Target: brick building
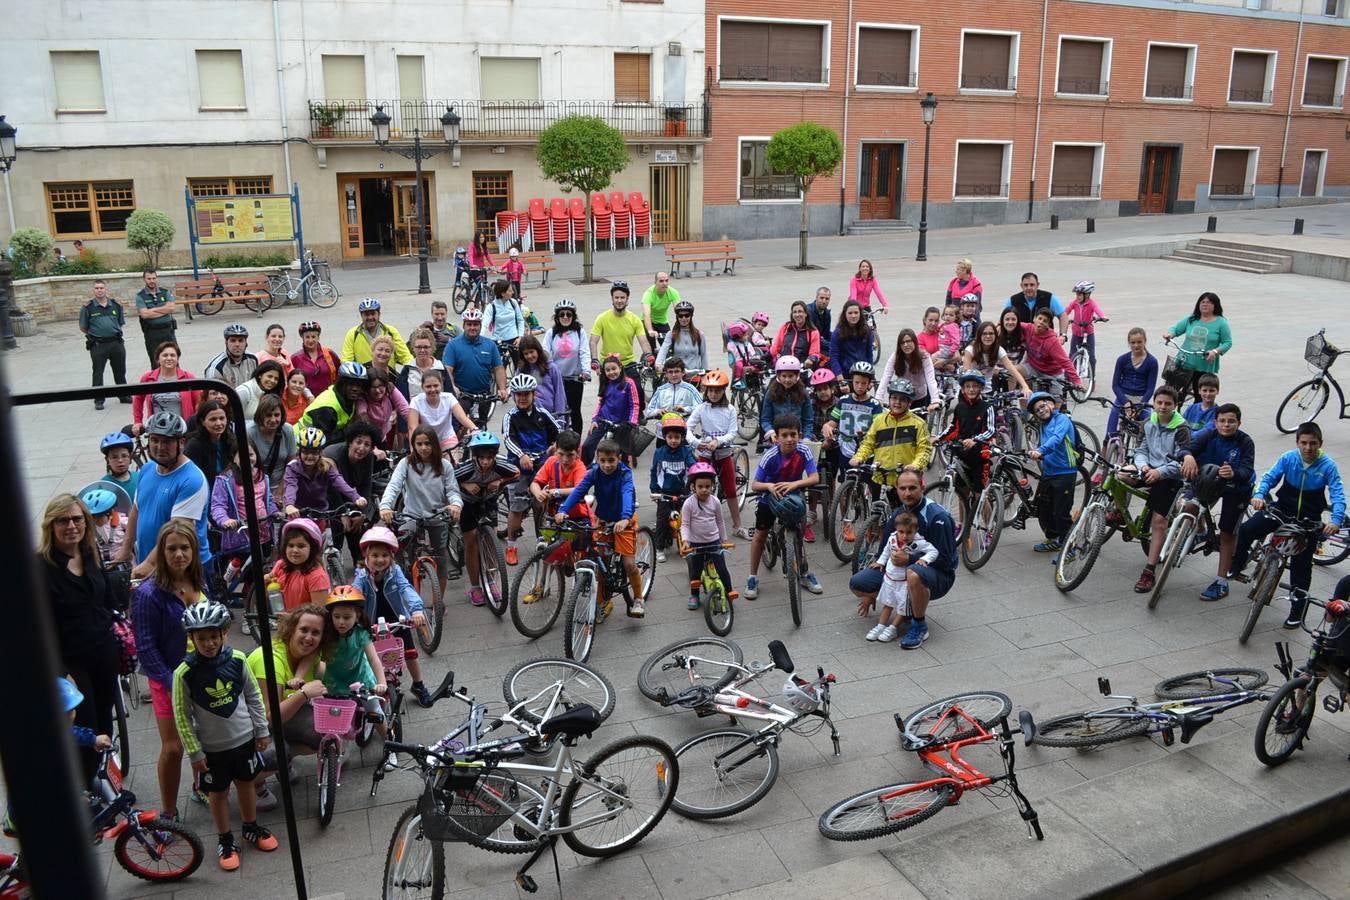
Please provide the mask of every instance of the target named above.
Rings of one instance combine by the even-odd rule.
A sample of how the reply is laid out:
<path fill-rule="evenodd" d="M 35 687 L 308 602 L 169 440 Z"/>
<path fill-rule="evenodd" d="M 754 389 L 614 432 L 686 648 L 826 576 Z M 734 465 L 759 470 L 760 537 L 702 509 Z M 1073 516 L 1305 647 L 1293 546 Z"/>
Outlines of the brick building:
<path fill-rule="evenodd" d="M 826 0 L 809 8 L 783 0 L 708 0 L 706 39 L 713 133 L 704 156 L 704 235 L 748 237 L 796 234 L 801 216 L 795 187 L 764 164 L 764 145 L 776 130 L 806 118 L 827 125 L 844 137 L 845 158 L 835 178 L 817 180 L 811 191 L 811 231 L 829 234 L 866 218 L 918 223 L 925 139 L 919 99 L 931 91 L 940 102 L 932 128 L 928 220 L 936 227 L 1074 217 L 1199 211 L 1273 205 L 1298 198 L 1350 196 L 1350 133 L 1344 103 L 1350 32 L 1346 0 L 1221 0 L 1225 5 L 1142 0 L 967 1 L 955 9 L 869 0 Z"/>

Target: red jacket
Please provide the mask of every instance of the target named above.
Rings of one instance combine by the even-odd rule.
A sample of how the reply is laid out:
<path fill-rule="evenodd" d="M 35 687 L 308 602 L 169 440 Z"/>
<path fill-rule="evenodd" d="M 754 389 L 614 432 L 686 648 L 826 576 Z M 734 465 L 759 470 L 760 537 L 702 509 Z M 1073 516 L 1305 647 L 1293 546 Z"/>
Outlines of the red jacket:
<path fill-rule="evenodd" d="M 780 329 L 771 346 L 771 353 L 774 360 L 784 355 L 792 355 L 804 362 L 811 356 L 820 357 L 820 333 L 812 327 L 798 330 L 789 319 Z M 807 349 L 804 355 L 800 352 L 803 346 Z"/>
<path fill-rule="evenodd" d="M 1080 385 L 1081 381 L 1061 342 L 1058 332 L 1054 327 L 1048 329 L 1043 337 L 1037 337 L 1034 324 L 1024 323 L 1021 326 L 1026 353 L 1024 362 L 1037 372 L 1047 376 L 1065 375 L 1073 385 Z"/>
<path fill-rule="evenodd" d="M 202 392 L 195 390 L 180 390 L 179 394 L 182 407 L 182 416 L 185 422 L 191 423 L 196 407 L 202 400 Z M 153 407 L 150 401 L 150 395 L 138 395 L 133 398 L 133 421 L 137 424 L 143 424 L 148 412 L 153 414 Z M 160 370 L 156 368 L 143 374 L 139 380 L 141 384 L 157 382 Z M 181 368 L 177 371 L 180 380 L 189 380 L 199 377 Z"/>

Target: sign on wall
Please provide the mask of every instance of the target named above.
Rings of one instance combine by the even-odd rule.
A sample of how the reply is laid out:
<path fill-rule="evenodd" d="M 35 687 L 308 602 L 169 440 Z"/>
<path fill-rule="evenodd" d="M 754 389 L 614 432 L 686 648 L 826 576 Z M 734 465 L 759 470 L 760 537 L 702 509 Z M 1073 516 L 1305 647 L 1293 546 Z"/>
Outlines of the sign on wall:
<path fill-rule="evenodd" d="M 198 244 L 217 244 L 262 241 L 289 241 L 294 239 L 295 231 L 292 210 L 292 197 L 288 195 L 274 196 L 237 196 L 214 198 L 196 198 L 193 207 L 193 222 Z"/>

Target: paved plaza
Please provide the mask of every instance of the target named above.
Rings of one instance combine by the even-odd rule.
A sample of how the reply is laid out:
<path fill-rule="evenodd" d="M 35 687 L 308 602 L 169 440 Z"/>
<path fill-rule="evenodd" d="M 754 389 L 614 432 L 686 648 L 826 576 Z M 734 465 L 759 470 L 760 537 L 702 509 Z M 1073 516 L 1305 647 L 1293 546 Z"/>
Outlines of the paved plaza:
<path fill-rule="evenodd" d="M 826 592 L 806 599 L 803 626 L 793 628 L 781 578 L 762 571 L 760 599 L 739 602 L 733 635 L 748 658 L 767 659 L 766 642 L 781 638 L 802 671 L 820 665 L 839 677 L 833 696 L 843 755 L 833 757 L 828 736 L 784 735 L 778 784 L 763 801 L 742 815 L 703 824 L 669 814 L 640 846 L 609 861 L 586 860 L 559 846 L 564 892 L 573 898 L 994 897 L 1033 887 L 1049 898 L 1088 894 L 1281 816 L 1346 784 L 1350 715 L 1318 713 L 1308 748 L 1279 771 L 1267 772 L 1251 754 L 1251 731 L 1261 706 L 1252 704 L 1218 718 L 1187 748 L 1137 739 L 1094 752 L 1017 748 L 1023 788 L 1040 812 L 1047 840 L 1031 842 L 1009 801 L 973 794 L 929 822 L 891 838 L 842 845 L 821 838 L 815 820 L 826 807 L 855 791 L 921 774 L 915 757 L 899 749 L 892 714 L 965 689 L 997 689 L 1039 718 L 1098 705 L 1097 677 L 1108 676 L 1115 691 L 1146 695 L 1165 676 L 1220 665 L 1271 666 L 1275 640 L 1291 640 L 1299 656 L 1307 637 L 1279 628 L 1284 610 L 1272 607 L 1245 648 L 1235 638 L 1247 604 L 1241 588 L 1221 603 L 1201 603 L 1197 595 L 1213 578 L 1213 557 L 1194 558 L 1172 577 L 1156 612 L 1131 590 L 1143 561 L 1137 546 L 1112 539 L 1083 587 L 1068 596 L 1054 590 L 1049 559 L 1030 550 L 1041 535 L 1033 522 L 1026 531 L 1005 532 L 992 562 L 976 574 L 960 569 L 952 591 L 929 608 L 931 638 L 918 651 L 867 642 L 842 568 L 822 541 L 807 550 Z M 1200 234 L 1203 216 L 1101 221 L 1097 235 L 1082 234 L 1082 222 L 931 232 L 926 264 L 913 261 L 915 235 L 811 240 L 812 273 L 792 272 L 796 241 L 744 242 L 737 276 L 679 279 L 675 287 L 697 306 L 696 323 L 706 329 L 761 308 L 781 324 L 789 302 L 829 285 L 838 311 L 859 258 L 871 258 L 892 311 L 878 320 L 888 354 L 901 327 L 917 327 L 924 307 L 940 303 L 956 258 L 970 256 L 993 309 L 1028 269 L 1063 298 L 1078 279 L 1092 279 L 1109 322 L 1098 331 L 1099 373 L 1105 381 L 1131 327 L 1143 325 L 1161 362 L 1163 332 L 1189 312 L 1201 291 L 1217 292 L 1234 332 L 1234 349 L 1223 359 L 1221 400 L 1240 403 L 1261 471 L 1294 442 L 1274 429 L 1275 406 L 1304 375 L 1303 341 L 1321 326 L 1335 343 L 1350 344 L 1350 284 L 1294 275 L 1259 276 L 1158 260 L 1069 255 L 1073 251 Z M 386 777 L 377 799 L 368 797 L 373 751 L 353 752 L 332 825 L 319 829 L 312 756 L 301 760 L 295 796 L 310 896 L 376 897 L 393 823 L 421 786 L 411 774 Z M 683 563 L 661 565 L 645 621 L 614 617 L 600 626 L 592 661 L 617 688 L 618 708 L 579 756 L 627 733 L 653 734 L 675 743 L 718 722 L 661 709 L 638 694 L 635 673 L 648 654 L 673 640 L 706 632 L 701 613 L 686 611 Z M 16 409 L 16 440 L 25 474 L 27 514 L 35 522 L 47 498 L 102 475 L 98 439 L 129 421 L 129 408 L 113 403 L 100 413 L 85 403 Z M 452 582 L 445 644 L 424 666 L 433 685 L 449 670 L 480 699 L 501 701 L 501 675 L 522 658 L 563 655 L 561 630 L 531 644 L 504 621 L 466 603 L 463 582 Z M 156 888 L 132 879 L 100 848 L 111 897 L 231 898 L 290 895 L 290 865 L 280 810 L 263 816 L 284 841 L 270 856 L 245 848 L 241 870 L 224 874 L 215 865 L 209 814 L 183 799 L 187 822 L 201 832 L 210 857 L 187 883 Z M 339 306 L 319 313 L 325 345 L 339 347 L 361 296 L 380 296 L 386 320 L 406 334 L 428 314 L 430 298 L 415 294 L 415 266 L 338 271 Z M 87 386 L 87 362 L 74 323 L 55 323 L 2 359 L 15 392 Z M 1228 888 L 1222 896 L 1348 897 L 1345 842 L 1319 855 Z M 1350 253 L 1350 204 L 1222 214 L 1222 234 L 1287 235 L 1295 214 L 1308 220 L 1308 241 L 1328 252 Z M 488 900 L 520 896 L 511 879 L 521 860 L 449 843 L 445 866 L 449 896 Z M 223 325 L 242 321 L 258 346 L 266 322 L 282 322 L 294 347 L 296 324 L 314 313 L 288 307 L 258 318 L 241 309 L 179 325 L 184 367 L 196 373 L 221 347 Z M 574 297 L 587 327 L 607 305 L 607 285 L 572 285 L 580 261 L 568 257 L 548 289 L 528 288 L 526 302 L 546 320 L 556 299 Z M 634 285 L 634 303 L 663 259 L 657 249 L 598 254 L 596 273 Z M 137 712 L 132 785 L 147 803 L 154 803 L 156 737 L 148 706 Z M 449 701 L 406 717 L 409 739 L 435 739 L 460 719 L 464 707 Z M 1350 428 L 1323 414 L 1327 453 L 1350 464 Z M 137 328 L 131 324 L 127 350 L 132 378 L 145 369 Z M 543 898 L 557 894 L 547 858 L 533 869 Z M 748 541 L 731 553 L 737 588 L 748 573 Z M 1324 597 L 1340 572 L 1318 568 L 1312 592 Z M 1080 412 L 1100 434 L 1106 416 L 1093 405 Z M 446 267 L 436 265 L 432 282 L 445 297 Z M 972 762 L 997 764 L 996 755 L 971 752 Z M 647 525 L 654 509 L 648 500 L 638 511 Z"/>

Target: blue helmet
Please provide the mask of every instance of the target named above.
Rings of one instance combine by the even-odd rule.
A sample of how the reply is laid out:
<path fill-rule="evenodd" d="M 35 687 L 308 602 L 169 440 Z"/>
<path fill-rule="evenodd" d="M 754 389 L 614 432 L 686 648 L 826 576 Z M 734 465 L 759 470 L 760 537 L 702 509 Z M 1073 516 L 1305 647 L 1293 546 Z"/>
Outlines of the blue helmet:
<path fill-rule="evenodd" d="M 56 680 L 63 711 L 69 713 L 82 704 L 85 698 L 80 690 L 66 678 L 58 677 Z"/>
<path fill-rule="evenodd" d="M 120 431 L 110 433 L 104 436 L 100 443 L 99 448 L 101 452 L 106 453 L 115 448 L 120 447 L 132 448 L 134 445 L 134 439 L 125 433 Z"/>
<path fill-rule="evenodd" d="M 379 299 L 367 297 L 360 301 L 357 306 L 358 312 L 363 313 L 369 311 L 378 311 L 382 308 Z"/>
<path fill-rule="evenodd" d="M 117 503 L 117 498 L 111 491 L 104 489 L 93 489 L 82 494 L 80 498 L 89 510 L 90 514 L 97 516 L 109 512 L 114 509 Z"/>
<path fill-rule="evenodd" d="M 1028 410 L 1034 411 L 1037 403 L 1043 400 L 1048 400 L 1054 403 L 1054 399 L 1052 395 L 1043 391 L 1036 391 L 1028 398 L 1027 405 Z"/>
<path fill-rule="evenodd" d="M 807 512 L 806 503 L 800 495 L 794 494 L 789 494 L 781 498 L 770 495 L 768 499 L 768 504 L 775 518 L 787 525 L 794 526 L 799 524 L 805 520 Z"/>
<path fill-rule="evenodd" d="M 471 453 L 483 448 L 490 448 L 495 453 L 499 451 L 502 444 L 501 440 L 495 433 L 486 430 L 482 430 L 473 434 L 468 441 L 468 447 Z"/>

